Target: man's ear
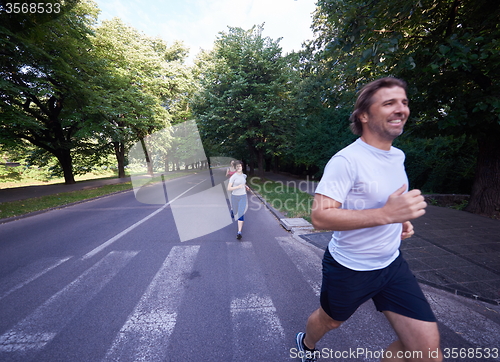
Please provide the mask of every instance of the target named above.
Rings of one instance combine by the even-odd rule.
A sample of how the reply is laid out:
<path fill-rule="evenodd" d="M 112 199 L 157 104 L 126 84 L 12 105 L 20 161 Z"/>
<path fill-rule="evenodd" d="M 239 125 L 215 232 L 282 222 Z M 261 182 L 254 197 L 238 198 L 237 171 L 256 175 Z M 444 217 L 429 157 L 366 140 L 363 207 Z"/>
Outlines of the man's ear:
<path fill-rule="evenodd" d="M 367 123 L 368 121 L 368 114 L 367 112 L 363 112 L 363 113 L 359 115 L 359 120 L 363 123 Z"/>

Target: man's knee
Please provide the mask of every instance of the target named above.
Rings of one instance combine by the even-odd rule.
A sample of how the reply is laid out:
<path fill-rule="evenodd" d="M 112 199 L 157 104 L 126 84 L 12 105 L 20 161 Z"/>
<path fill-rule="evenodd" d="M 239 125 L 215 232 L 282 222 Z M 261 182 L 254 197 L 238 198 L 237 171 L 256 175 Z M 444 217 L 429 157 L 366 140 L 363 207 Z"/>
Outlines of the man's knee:
<path fill-rule="evenodd" d="M 344 322 L 335 320 L 332 318 L 320 307 L 316 312 L 319 318 L 324 326 L 331 330 L 338 328 Z"/>

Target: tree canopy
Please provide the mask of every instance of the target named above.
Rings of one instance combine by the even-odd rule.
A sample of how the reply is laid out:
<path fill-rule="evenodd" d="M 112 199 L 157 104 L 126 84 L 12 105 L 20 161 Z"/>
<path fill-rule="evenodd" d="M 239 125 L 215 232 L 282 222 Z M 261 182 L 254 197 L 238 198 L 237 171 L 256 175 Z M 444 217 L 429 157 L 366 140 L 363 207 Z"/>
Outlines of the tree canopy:
<path fill-rule="evenodd" d="M 2 120 L 0 131 L 0 138 L 9 140 L 22 139 L 56 156 L 63 169 L 66 183 L 74 183 L 71 150 L 90 148 L 91 143 L 84 133 L 85 121 L 89 120 L 86 111 L 95 95 L 87 85 L 90 81 L 96 64 L 89 55 L 91 27 L 96 22 L 97 10 L 90 2 L 82 2 L 55 18 L 37 24 L 28 13 L 23 20 L 18 17 L 0 27 L 0 35 L 2 47 L 2 59 L 0 63 L 1 110 Z"/>
<path fill-rule="evenodd" d="M 277 156 L 288 144 L 290 140 L 288 136 L 293 130 L 291 107 L 292 102 L 289 70 L 285 59 L 281 54 L 280 42 L 262 35 L 263 25 L 246 30 L 229 27 L 228 32 L 221 32 L 214 45 L 214 50 L 203 55 L 198 62 L 200 78 L 200 89 L 193 102 L 193 112 L 199 119 L 200 130 L 208 148 L 220 151 L 219 156 L 233 156 L 249 161 L 251 165 L 257 160 L 259 173 L 263 174 L 265 156 Z"/>
<path fill-rule="evenodd" d="M 97 28 L 93 39 L 95 56 L 105 64 L 106 71 L 95 79 L 95 91 L 100 95 L 94 106 L 101 118 L 100 137 L 103 143 L 112 146 L 117 159 L 120 177 L 124 177 L 125 152 L 138 140 L 154 132 L 169 126 L 172 120 L 172 113 L 175 113 L 180 94 L 185 92 L 188 76 L 182 64 L 186 52 L 181 43 L 176 43 L 170 48 L 162 39 L 152 39 L 142 34 L 135 29 L 125 24 L 117 18 L 104 22 Z"/>
<path fill-rule="evenodd" d="M 91 0 L 83 0 L 78 2 L 69 2 L 57 16 L 35 16 L 29 13 L 12 16 L 0 29 L 2 49 L 0 68 L 1 107 L 0 140 L 13 146 L 26 141 L 58 159 L 67 184 L 74 183 L 74 160 L 92 166 L 98 165 L 113 148 L 121 175 L 124 176 L 125 152 L 134 142 L 159 129 L 168 126 L 174 112 L 183 104 L 189 76 L 182 63 L 188 51 L 179 42 L 170 47 L 160 39 L 152 39 L 127 26 L 117 19 L 96 26 L 98 8 Z"/>

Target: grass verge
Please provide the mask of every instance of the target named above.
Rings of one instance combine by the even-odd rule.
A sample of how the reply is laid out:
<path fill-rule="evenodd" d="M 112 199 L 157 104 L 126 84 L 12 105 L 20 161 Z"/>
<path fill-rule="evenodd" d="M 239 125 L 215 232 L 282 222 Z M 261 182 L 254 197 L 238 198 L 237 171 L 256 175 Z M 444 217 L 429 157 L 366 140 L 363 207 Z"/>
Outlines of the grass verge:
<path fill-rule="evenodd" d="M 0 204 L 0 219 L 23 215 L 29 213 L 62 206 L 76 202 L 85 200 L 109 194 L 120 191 L 128 190 L 132 189 L 132 183 L 129 182 L 118 184 L 108 185 L 96 188 L 83 190 L 73 191 L 27 199 L 7 202 Z"/>
<path fill-rule="evenodd" d="M 97 197 L 106 195 L 121 191 L 131 190 L 133 186 L 131 182 L 126 182 L 117 184 L 107 185 L 90 189 L 66 192 L 62 193 L 21 200 L 0 203 L 0 219 L 19 216 L 33 212 L 59 207 L 73 203 L 90 199 Z M 167 180 L 185 176 L 186 172 L 178 172 L 169 174 L 164 178 Z"/>
<path fill-rule="evenodd" d="M 310 214 L 313 200 L 313 196 L 301 191 L 295 187 L 295 183 L 291 182 L 286 183 L 264 179 L 257 177 L 251 177 L 248 183 L 251 188 L 258 193 L 274 208 L 282 213 L 288 218 L 303 218 L 308 221 L 311 222 Z"/>
<path fill-rule="evenodd" d="M 15 174 L 11 177 L 7 176 L 0 176 L 0 189 L 12 188 L 26 186 L 38 186 L 43 185 L 60 184 L 65 182 L 64 178 L 60 177 L 56 177 L 45 180 L 41 180 L 36 178 L 26 177 L 21 174 Z M 117 178 L 118 173 L 114 172 L 101 172 L 97 173 L 91 172 L 83 175 L 76 175 L 75 179 L 76 182 L 103 179 L 110 179 Z"/>

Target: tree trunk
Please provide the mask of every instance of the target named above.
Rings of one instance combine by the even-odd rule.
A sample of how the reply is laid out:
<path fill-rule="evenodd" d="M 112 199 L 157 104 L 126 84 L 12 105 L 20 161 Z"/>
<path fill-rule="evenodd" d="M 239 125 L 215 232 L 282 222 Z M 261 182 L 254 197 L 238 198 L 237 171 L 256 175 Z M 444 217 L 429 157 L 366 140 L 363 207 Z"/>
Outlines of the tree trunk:
<path fill-rule="evenodd" d="M 121 178 L 125 178 L 125 172 L 124 168 L 125 158 L 125 148 L 123 143 L 119 142 L 113 142 L 113 144 L 118 166 L 118 177 Z"/>
<path fill-rule="evenodd" d="M 147 171 L 150 176 L 153 176 L 153 168 L 145 143 L 143 138 L 140 139 L 140 140 L 143 150 L 145 157 L 145 158 L 147 165 Z"/>
<path fill-rule="evenodd" d="M 472 189 L 469 203 L 465 210 L 472 213 L 488 216 L 500 216 L 500 148 L 497 140 L 492 137 L 479 140 L 479 149 L 475 177 Z"/>
<path fill-rule="evenodd" d="M 259 149 L 258 151 L 257 149 L 258 163 L 258 176 L 262 178 L 264 178 L 265 173 L 264 166 L 264 154 L 263 150 Z"/>
<path fill-rule="evenodd" d="M 164 158 L 164 173 L 170 172 L 169 171 L 169 159 L 166 155 Z"/>
<path fill-rule="evenodd" d="M 249 156 L 249 169 L 250 167 L 249 174 L 252 176 L 254 176 L 255 172 L 255 159 L 257 158 L 255 146 L 254 148 L 253 143 L 250 138 L 246 140 L 247 145 L 247 149 Z"/>
<path fill-rule="evenodd" d="M 252 177 L 255 174 L 255 170 L 254 161 L 251 159 L 249 162 L 249 173 Z"/>
<path fill-rule="evenodd" d="M 74 178 L 72 167 L 72 159 L 70 150 L 63 149 L 56 152 L 56 156 L 63 170 L 64 177 L 65 181 L 65 184 L 69 185 L 70 184 L 75 184 L 76 182 Z"/>

